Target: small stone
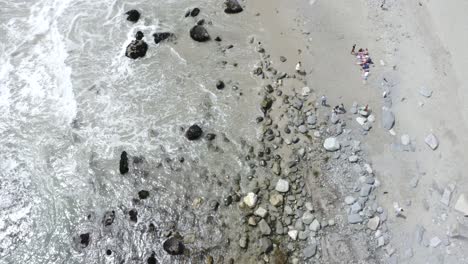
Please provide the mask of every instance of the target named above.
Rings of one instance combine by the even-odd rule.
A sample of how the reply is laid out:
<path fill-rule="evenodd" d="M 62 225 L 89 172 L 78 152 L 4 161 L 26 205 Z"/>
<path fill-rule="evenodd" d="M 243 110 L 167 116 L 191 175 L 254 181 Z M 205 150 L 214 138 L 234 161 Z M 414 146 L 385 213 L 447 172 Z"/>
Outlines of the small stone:
<path fill-rule="evenodd" d="M 273 249 L 273 244 L 271 240 L 265 237 L 262 237 L 259 242 L 262 252 L 267 253 L 271 252 Z"/>
<path fill-rule="evenodd" d="M 280 61 L 282 62 L 286 62 L 287 60 L 288 59 L 284 56 L 280 56 Z"/>
<path fill-rule="evenodd" d="M 437 236 L 433 237 L 430 241 L 430 246 L 434 248 L 438 247 L 442 241 Z"/>
<path fill-rule="evenodd" d="M 361 197 L 365 197 L 369 196 L 370 192 L 371 194 L 372 186 L 368 184 L 364 184 L 361 189 L 360 194 Z"/>
<path fill-rule="evenodd" d="M 430 98 L 432 95 L 432 90 L 428 89 L 430 88 L 425 87 L 421 87 L 419 91 L 419 93 L 423 96 L 427 98 Z"/>
<path fill-rule="evenodd" d="M 253 208 L 256 206 L 257 200 L 258 199 L 256 194 L 252 192 L 251 192 L 247 194 L 248 195 L 244 197 L 243 201 L 248 207 Z"/>
<path fill-rule="evenodd" d="M 283 196 L 280 194 L 275 194 L 271 195 L 269 200 L 271 204 L 272 205 L 276 207 L 281 205 L 283 202 Z"/>
<path fill-rule="evenodd" d="M 316 219 L 314 219 L 312 223 L 310 225 L 309 229 L 312 231 L 316 232 L 321 229 L 321 225 L 319 221 Z"/>
<path fill-rule="evenodd" d="M 376 119 L 375 115 L 371 114 L 367 117 L 367 121 L 371 123 L 375 122 L 376 120 Z"/>
<path fill-rule="evenodd" d="M 311 93 L 311 89 L 310 88 L 306 86 L 307 87 L 303 87 L 302 90 L 302 95 L 305 96 L 309 95 Z"/>
<path fill-rule="evenodd" d="M 354 202 L 356 203 L 352 204 L 351 209 L 351 213 L 356 214 L 354 213 L 359 213 L 362 209 L 362 207 L 360 203 L 358 202 Z"/>
<path fill-rule="evenodd" d="M 203 25 L 196 25 L 195 26 L 191 28 L 190 32 L 189 32 L 192 39 L 198 42 L 205 42 L 209 40 L 210 40 L 210 36 L 208 32 Z"/>
<path fill-rule="evenodd" d="M 121 154 L 120 162 L 119 167 L 120 172 L 121 174 L 125 174 L 128 173 L 129 169 L 128 164 L 128 156 L 125 150 Z"/>
<path fill-rule="evenodd" d="M 455 204 L 454 209 L 462 213 L 463 215 L 468 216 L 468 201 L 465 196 L 465 194 L 461 194 L 458 199 L 456 203 Z"/>
<path fill-rule="evenodd" d="M 306 123 L 307 121 L 307 124 L 311 125 L 315 125 L 317 121 L 317 119 L 315 115 L 309 115 L 307 118 Z"/>
<path fill-rule="evenodd" d="M 275 190 L 279 192 L 283 192 L 282 193 L 288 192 L 289 188 L 289 182 L 285 180 L 281 179 L 280 178 L 276 185 Z"/>
<path fill-rule="evenodd" d="M 256 215 L 263 218 L 267 215 L 267 210 L 261 207 L 260 207 L 253 213 Z"/>
<path fill-rule="evenodd" d="M 289 237 L 293 240 L 295 240 L 293 241 L 297 240 L 298 235 L 298 231 L 296 230 L 290 230 L 288 233 Z"/>
<path fill-rule="evenodd" d="M 168 254 L 173 255 L 179 255 L 183 254 L 185 248 L 183 244 L 179 239 L 175 237 L 172 237 L 168 239 L 163 243 L 163 248 Z"/>
<path fill-rule="evenodd" d="M 347 196 L 346 198 L 345 196 L 345 202 L 348 206 L 349 205 L 353 204 L 356 200 L 357 199 L 351 196 Z"/>
<path fill-rule="evenodd" d="M 139 199 L 143 199 L 141 200 L 148 198 L 149 196 L 149 192 L 145 190 L 142 190 L 138 192 Z"/>
<path fill-rule="evenodd" d="M 248 222 L 249 225 L 252 226 L 256 226 L 257 224 L 255 217 L 249 217 Z"/>
<path fill-rule="evenodd" d="M 298 131 L 303 134 L 307 133 L 308 132 L 308 128 L 304 125 L 302 125 L 298 127 Z"/>
<path fill-rule="evenodd" d="M 226 7 L 224 11 L 228 14 L 235 14 L 239 13 L 243 11 L 243 9 L 240 4 L 239 4 L 237 0 L 226 0 L 225 5 Z"/>
<path fill-rule="evenodd" d="M 438 145 L 439 145 L 438 140 L 435 136 L 436 135 L 430 134 L 425 138 L 425 143 L 433 150 L 437 149 Z"/>
<path fill-rule="evenodd" d="M 331 152 L 339 150 L 341 146 L 337 139 L 333 137 L 332 137 L 325 139 L 323 146 L 327 151 L 331 151 Z"/>
<path fill-rule="evenodd" d="M 317 246 L 316 242 L 314 243 L 313 243 L 304 248 L 303 253 L 305 259 L 309 259 L 314 256 L 316 255 L 317 250 Z"/>
<path fill-rule="evenodd" d="M 271 229 L 267 222 L 266 223 L 265 219 L 262 219 L 258 224 L 260 231 L 263 235 L 270 235 L 271 233 Z"/>
<path fill-rule="evenodd" d="M 410 139 L 409 135 L 405 134 L 401 136 L 401 144 L 405 146 L 408 146 L 410 143 Z"/>
<path fill-rule="evenodd" d="M 240 247 L 245 249 L 246 247 L 247 249 L 248 241 L 247 237 L 243 236 L 244 237 L 241 237 L 239 241 L 239 245 Z"/>
<path fill-rule="evenodd" d="M 354 163 L 358 161 L 359 157 L 355 155 L 353 155 L 348 158 L 349 162 Z"/>
<path fill-rule="evenodd" d="M 450 201 L 452 192 L 451 191 L 450 189 L 446 188 L 445 188 L 442 196 L 441 201 L 444 205 L 449 206 Z"/>
<path fill-rule="evenodd" d="M 378 227 L 380 223 L 380 218 L 377 216 L 374 217 L 370 219 L 369 220 L 367 226 L 370 229 L 374 231 L 377 230 Z"/>
<path fill-rule="evenodd" d="M 355 213 L 357 214 L 352 214 L 348 215 L 348 223 L 353 224 L 357 224 L 362 222 L 363 221 L 362 217 L 359 214 Z"/>
<path fill-rule="evenodd" d="M 312 222 L 315 218 L 313 214 L 307 211 L 303 214 L 302 218 L 302 222 L 307 225 L 311 224 Z"/>
<path fill-rule="evenodd" d="M 223 89 L 225 86 L 224 82 L 220 80 L 218 80 L 216 84 L 216 88 L 219 90 Z"/>
<path fill-rule="evenodd" d="M 312 203 L 310 202 L 306 202 L 305 205 L 306 209 L 311 212 L 314 211 L 314 208 Z"/>
<path fill-rule="evenodd" d="M 335 224 L 335 220 L 333 219 L 329 219 L 328 222 L 329 227 L 330 226 L 334 226 Z"/>

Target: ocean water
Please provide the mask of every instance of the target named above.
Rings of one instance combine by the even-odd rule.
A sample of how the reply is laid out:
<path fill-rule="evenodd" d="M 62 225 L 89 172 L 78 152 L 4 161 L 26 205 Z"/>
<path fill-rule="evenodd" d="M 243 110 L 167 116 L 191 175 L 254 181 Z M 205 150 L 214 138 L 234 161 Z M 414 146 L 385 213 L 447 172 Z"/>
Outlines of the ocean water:
<path fill-rule="evenodd" d="M 232 191 L 232 181 L 249 174 L 250 168 L 242 156 L 256 139 L 255 117 L 260 115 L 258 107 L 260 89 L 250 73 L 258 56 L 249 43 L 250 37 L 259 34 L 247 11 L 237 15 L 224 14 L 222 1 L 213 0 L 199 1 L 177 0 L 140 1 L 44 0 L 0 0 L 0 212 L 0 263 L 143 263 L 153 251 L 160 263 L 189 261 L 170 257 L 161 248 L 168 231 L 175 230 L 186 237 L 195 237 L 193 243 L 187 244 L 194 257 L 208 251 L 215 255 L 235 256 L 236 252 L 226 244 L 227 239 L 237 236 L 240 215 L 236 208 L 223 208 L 222 199 Z M 143 32 L 150 48 L 143 59 L 132 60 L 124 56 L 125 48 L 138 30 Z M 196 43 L 189 38 L 188 30 L 202 17 L 208 22 L 206 26 L 212 37 L 221 36 L 222 42 Z M 218 134 L 213 144 L 204 140 L 189 142 L 183 137 L 183 130 L 196 122 L 206 131 Z M 178 39 L 174 42 L 155 44 L 151 35 L 162 31 L 172 31 Z M 130 155 L 130 173 L 122 175 L 118 171 L 120 155 L 125 149 Z M 117 215 L 111 227 L 103 227 L 102 216 L 108 210 L 114 210 Z M 131 9 L 141 10 L 142 16 L 137 23 L 128 22 L 124 13 Z M 81 233 L 90 233 L 91 240 L 88 247 L 82 248 L 76 240 Z M 185 11 L 198 6 L 202 11 L 197 18 L 184 18 Z M 127 212 L 132 209 L 138 210 L 138 223 L 131 222 Z M 139 200 L 137 193 L 144 188 L 150 192 L 148 200 Z M 220 201 L 219 211 L 210 210 L 210 200 Z M 226 83 L 225 90 L 216 90 L 215 83 L 219 79 Z M 204 201 L 199 207 L 192 202 L 199 196 Z M 150 222 L 156 226 L 155 233 L 148 230 Z M 230 43 L 235 48 L 225 50 Z M 114 253 L 106 255 L 107 248 Z"/>

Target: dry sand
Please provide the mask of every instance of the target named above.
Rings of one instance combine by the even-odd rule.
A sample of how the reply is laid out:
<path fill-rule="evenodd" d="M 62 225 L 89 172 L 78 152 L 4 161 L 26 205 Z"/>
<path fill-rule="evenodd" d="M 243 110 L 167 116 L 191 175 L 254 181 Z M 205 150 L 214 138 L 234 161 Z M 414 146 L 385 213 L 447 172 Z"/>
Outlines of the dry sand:
<path fill-rule="evenodd" d="M 349 108 L 353 102 L 369 105 L 377 117 L 377 121 L 363 144 L 382 185 L 378 192 L 378 201 L 390 212 L 387 224 L 391 238 L 389 245 L 380 250 L 389 263 L 468 263 L 466 238 L 447 236 L 450 227 L 457 223 L 467 225 L 468 220 L 452 208 L 461 193 L 468 193 L 468 181 L 466 174 L 468 155 L 464 148 L 467 144 L 466 134 L 468 121 L 468 110 L 465 102 L 468 95 L 468 83 L 465 79 L 464 73 L 468 59 L 468 20 L 464 14 L 468 7 L 467 1 L 387 1 L 381 9 L 381 1 L 340 1 L 336 0 L 288 1 L 271 0 L 267 6 L 260 2 L 250 3 L 251 7 L 261 13 L 259 19 L 271 40 L 265 44 L 272 53 L 286 56 L 289 61 L 282 66 L 291 68 L 298 61 L 302 61 L 308 76 L 308 84 L 318 95 L 326 94 L 332 106 L 342 102 Z M 367 84 L 362 83 L 359 72 L 350 53 L 352 44 L 368 48 L 375 63 Z M 391 84 L 390 96 L 396 119 L 393 136 L 383 128 L 380 121 L 383 104 L 382 91 L 383 77 Z M 434 152 L 424 142 L 424 138 L 430 133 L 436 135 L 441 145 Z M 444 190 L 450 183 L 455 187 L 448 207 L 440 202 Z M 411 138 L 413 149 L 405 152 L 400 144 L 400 136 L 407 133 Z M 393 216 L 393 201 L 403 206 L 405 218 Z M 415 240 L 417 225 L 423 226 L 426 231 L 421 245 Z M 430 98 L 420 96 L 419 91 L 423 85 L 434 92 Z M 436 236 L 443 242 L 435 248 L 430 246 L 430 240 Z M 420 179 L 417 187 L 410 186 L 411 179 Z"/>

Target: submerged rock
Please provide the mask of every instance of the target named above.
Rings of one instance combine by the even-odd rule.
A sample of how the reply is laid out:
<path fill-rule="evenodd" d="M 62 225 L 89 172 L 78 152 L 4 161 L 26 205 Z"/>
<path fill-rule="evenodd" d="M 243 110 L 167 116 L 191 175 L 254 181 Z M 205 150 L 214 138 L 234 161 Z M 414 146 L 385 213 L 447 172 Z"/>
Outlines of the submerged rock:
<path fill-rule="evenodd" d="M 139 20 L 140 16 L 140 12 L 136 10 L 132 10 L 128 11 L 124 14 L 128 15 L 127 18 L 127 20 L 133 22 L 137 22 Z"/>
<path fill-rule="evenodd" d="M 80 234 L 79 239 L 81 246 L 84 248 L 88 246 L 90 242 L 90 233 L 83 233 L 85 234 Z"/>
<path fill-rule="evenodd" d="M 190 16 L 195 17 L 200 13 L 200 9 L 198 8 L 194 8 L 194 9 L 190 11 Z"/>
<path fill-rule="evenodd" d="M 224 9 L 225 13 L 230 14 L 234 14 L 239 13 L 243 11 L 243 9 L 237 0 L 227 0 L 225 3 L 226 8 Z"/>
<path fill-rule="evenodd" d="M 138 213 L 136 209 L 133 209 L 129 211 L 130 220 L 133 222 L 137 222 L 138 220 Z"/>
<path fill-rule="evenodd" d="M 136 59 L 140 57 L 144 57 L 145 56 L 148 49 L 148 46 L 146 42 L 142 40 L 134 40 L 127 46 L 125 56 L 130 57 L 128 58 Z"/>
<path fill-rule="evenodd" d="M 155 253 L 153 252 L 149 258 L 147 260 L 147 264 L 157 264 L 158 262 L 156 258 L 155 257 Z"/>
<path fill-rule="evenodd" d="M 173 40 L 175 39 L 175 35 L 173 33 L 167 32 L 156 32 L 158 33 L 154 33 L 153 35 L 155 43 L 157 44 L 167 39 L 169 40 Z"/>
<path fill-rule="evenodd" d="M 192 28 L 190 31 L 190 35 L 193 40 L 200 42 L 205 42 L 209 40 L 210 40 L 210 36 L 208 32 L 204 27 L 200 25 L 197 25 L 193 27 Z"/>
<path fill-rule="evenodd" d="M 173 255 L 179 255 L 183 254 L 185 246 L 184 245 L 179 239 L 175 237 L 172 237 L 168 239 L 163 243 L 163 248 L 168 254 Z"/>
<path fill-rule="evenodd" d="M 128 164 L 128 157 L 126 151 L 124 151 L 121 153 L 120 164 L 119 169 L 121 174 L 125 174 L 128 173 L 129 169 Z"/>
<path fill-rule="evenodd" d="M 143 32 L 139 31 L 135 34 L 136 41 L 137 40 L 142 40 L 144 36 Z"/>
<path fill-rule="evenodd" d="M 139 191 L 138 194 L 139 198 L 143 200 L 144 199 L 148 198 L 149 196 L 149 191 L 143 190 Z"/>
<path fill-rule="evenodd" d="M 199 139 L 202 136 L 203 132 L 201 128 L 197 125 L 191 125 L 187 131 L 186 131 L 185 135 L 187 139 L 192 141 L 195 140 Z"/>

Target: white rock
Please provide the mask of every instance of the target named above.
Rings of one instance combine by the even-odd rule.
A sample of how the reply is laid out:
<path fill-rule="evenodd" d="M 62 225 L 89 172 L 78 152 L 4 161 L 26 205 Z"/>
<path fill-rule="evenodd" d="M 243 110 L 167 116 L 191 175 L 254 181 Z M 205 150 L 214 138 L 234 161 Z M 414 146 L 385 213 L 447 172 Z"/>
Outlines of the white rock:
<path fill-rule="evenodd" d="M 363 117 L 356 117 L 356 121 L 362 126 L 363 125 L 367 122 L 367 118 Z"/>
<path fill-rule="evenodd" d="M 438 247 L 442 241 L 437 236 L 433 237 L 430 241 L 430 246 L 434 248 Z"/>
<path fill-rule="evenodd" d="M 312 212 L 314 210 L 313 205 L 311 202 L 307 202 L 305 203 L 305 207 L 308 211 Z"/>
<path fill-rule="evenodd" d="M 430 88 L 425 87 L 421 87 L 421 90 L 420 88 L 419 93 L 423 96 L 428 98 L 432 96 L 432 90 L 428 89 Z"/>
<path fill-rule="evenodd" d="M 376 119 L 375 115 L 371 114 L 367 117 L 367 121 L 372 123 L 376 121 Z"/>
<path fill-rule="evenodd" d="M 289 189 L 289 182 L 283 179 L 279 179 L 279 180 L 276 185 L 275 189 L 276 191 L 284 193 L 288 191 Z"/>
<path fill-rule="evenodd" d="M 319 221 L 317 219 L 313 219 L 315 220 L 311 223 L 309 229 L 310 227 L 310 230 L 315 232 L 319 230 L 320 230 L 321 226 Z"/>
<path fill-rule="evenodd" d="M 309 95 L 311 91 L 312 90 L 308 87 L 303 87 L 302 90 L 302 95 L 305 96 Z"/>
<path fill-rule="evenodd" d="M 377 247 L 381 247 L 385 245 L 385 240 L 383 236 L 381 236 L 378 238 L 378 242 L 377 240 L 378 244 Z"/>
<path fill-rule="evenodd" d="M 340 149 L 340 144 L 336 138 L 332 137 L 325 139 L 324 144 L 323 143 L 324 148 L 328 151 L 336 151 Z"/>
<path fill-rule="evenodd" d="M 367 226 L 370 229 L 374 231 L 377 230 L 378 227 L 380 223 L 380 218 L 377 216 L 374 217 L 370 219 L 369 220 Z"/>
<path fill-rule="evenodd" d="M 260 207 L 253 213 L 256 215 L 263 218 L 267 215 L 267 210 L 261 207 Z"/>
<path fill-rule="evenodd" d="M 257 202 L 257 195 L 255 193 L 251 192 L 247 194 L 248 195 L 244 197 L 243 201 L 247 206 L 251 208 L 255 207 L 255 206 Z"/>
<path fill-rule="evenodd" d="M 373 172 L 373 170 L 371 166 L 369 165 L 371 164 L 366 164 L 368 163 L 364 164 L 364 166 L 366 170 L 369 174 L 372 174 Z"/>
<path fill-rule="evenodd" d="M 346 198 L 345 196 L 345 203 L 348 205 L 352 205 L 356 200 L 357 199 L 351 196 L 347 196 Z"/>
<path fill-rule="evenodd" d="M 409 135 L 405 134 L 404 133 L 401 137 L 401 144 L 405 146 L 409 145 L 410 143 L 410 139 Z"/>
<path fill-rule="evenodd" d="M 462 213 L 466 216 L 468 216 L 468 201 L 465 196 L 464 194 L 461 194 L 458 199 L 454 207 L 454 209 Z"/>
<path fill-rule="evenodd" d="M 425 139 L 425 143 L 434 150 L 437 149 L 437 148 L 439 144 L 437 139 L 434 134 L 429 134 Z"/>
<path fill-rule="evenodd" d="M 380 60 L 380 64 L 381 66 L 385 66 L 385 62 L 382 60 Z"/>
<path fill-rule="evenodd" d="M 382 234 L 381 230 L 377 230 L 375 233 L 375 238 L 378 238 L 382 236 Z"/>
<path fill-rule="evenodd" d="M 359 157 L 355 155 L 353 155 L 348 158 L 349 162 L 354 163 L 358 161 Z"/>
<path fill-rule="evenodd" d="M 297 230 L 290 230 L 289 232 L 288 230 L 288 235 L 290 236 L 292 240 L 297 240 L 298 232 Z"/>
<path fill-rule="evenodd" d="M 441 201 L 444 205 L 449 206 L 450 201 L 451 197 L 451 193 L 452 194 L 450 189 L 446 188 L 445 188 L 442 196 Z"/>

